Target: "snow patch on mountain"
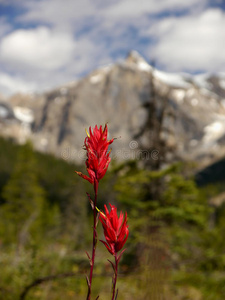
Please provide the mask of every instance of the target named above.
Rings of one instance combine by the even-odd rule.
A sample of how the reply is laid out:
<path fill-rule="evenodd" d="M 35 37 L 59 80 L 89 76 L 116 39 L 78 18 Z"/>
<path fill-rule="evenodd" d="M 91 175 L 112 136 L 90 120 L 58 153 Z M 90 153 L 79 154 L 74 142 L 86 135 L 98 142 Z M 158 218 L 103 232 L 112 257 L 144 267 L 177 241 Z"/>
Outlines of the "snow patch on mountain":
<path fill-rule="evenodd" d="M 175 87 L 183 88 L 186 89 L 190 87 L 191 85 L 190 83 L 186 81 L 182 75 L 174 73 L 167 73 L 162 71 L 156 70 L 154 70 L 154 75 L 156 78 L 170 86 Z"/>
<path fill-rule="evenodd" d="M 28 108 L 23 107 L 15 106 L 13 110 L 14 110 L 15 117 L 22 122 L 30 124 L 31 123 L 34 121 L 34 116 L 32 110 Z"/>
<path fill-rule="evenodd" d="M 210 145 L 214 143 L 224 135 L 225 135 L 225 117 L 221 118 L 220 119 L 222 120 L 217 120 L 208 125 L 204 128 L 204 133 L 205 133 L 203 138 L 203 142 L 206 146 Z"/>
<path fill-rule="evenodd" d="M 143 61 L 139 61 L 137 65 L 138 65 L 139 70 L 148 72 L 152 70 L 152 68 L 147 62 Z"/>
<path fill-rule="evenodd" d="M 225 89 L 225 79 L 220 79 L 219 83 L 221 88 Z"/>
<path fill-rule="evenodd" d="M 203 73 L 205 74 L 200 74 L 193 76 L 193 83 L 197 85 L 198 87 L 203 89 L 210 90 L 212 88 L 212 84 L 207 81 L 209 77 L 209 74 L 207 73 Z"/>
<path fill-rule="evenodd" d="M 172 92 L 173 98 L 179 103 L 183 103 L 185 95 L 185 90 L 181 89 L 174 89 Z"/>
<path fill-rule="evenodd" d="M 92 74 L 90 77 L 90 81 L 92 84 L 96 84 L 100 82 L 104 79 L 105 75 L 111 70 L 112 66 L 111 64 L 98 69 L 98 70 L 93 73 Z"/>
<path fill-rule="evenodd" d="M 103 74 L 99 73 L 99 74 L 94 75 L 90 77 L 90 81 L 92 84 L 96 84 L 100 82 L 101 82 L 104 77 Z"/>
<path fill-rule="evenodd" d="M 126 63 L 130 64 L 132 67 L 136 67 L 138 70 L 146 72 L 151 72 L 153 68 L 152 67 L 137 51 L 133 50 L 128 55 L 126 59 Z"/>

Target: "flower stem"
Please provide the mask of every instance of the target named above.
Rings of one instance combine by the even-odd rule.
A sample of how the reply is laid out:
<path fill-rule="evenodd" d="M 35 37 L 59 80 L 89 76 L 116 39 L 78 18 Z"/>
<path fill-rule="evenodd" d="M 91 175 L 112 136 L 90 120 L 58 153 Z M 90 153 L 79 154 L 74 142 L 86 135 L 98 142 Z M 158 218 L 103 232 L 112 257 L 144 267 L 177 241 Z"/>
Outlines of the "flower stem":
<path fill-rule="evenodd" d="M 88 289 L 87 300 L 90 300 L 91 298 L 91 289 L 93 273 L 95 258 L 95 253 L 97 241 L 97 233 L 96 229 L 97 225 L 97 215 L 96 211 L 97 201 L 98 185 L 98 181 L 96 180 L 95 179 L 94 186 L 95 196 L 93 210 L 93 239 L 92 250 L 92 254 L 90 268 L 90 273 L 89 278 Z"/>
<path fill-rule="evenodd" d="M 115 259 L 114 274 L 113 280 L 112 295 L 112 300 L 115 300 L 116 292 L 116 284 L 117 280 L 118 268 L 118 263 L 117 252 L 115 255 Z"/>

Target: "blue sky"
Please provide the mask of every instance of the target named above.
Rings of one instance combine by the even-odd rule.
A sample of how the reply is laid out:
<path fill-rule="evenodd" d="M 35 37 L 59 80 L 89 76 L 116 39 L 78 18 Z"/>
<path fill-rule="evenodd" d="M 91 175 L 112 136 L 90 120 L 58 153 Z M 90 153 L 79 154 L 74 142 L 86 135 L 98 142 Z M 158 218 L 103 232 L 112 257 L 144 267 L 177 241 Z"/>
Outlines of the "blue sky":
<path fill-rule="evenodd" d="M 157 68 L 169 72 L 187 72 L 191 73 L 202 72 L 225 72 L 225 0 L 191 0 L 187 1 L 175 0 L 0 0 L 0 94 L 8 95 L 18 92 L 39 92 L 78 79 L 96 68 L 124 59 L 130 50 L 136 50 L 149 62 L 154 61 Z"/>

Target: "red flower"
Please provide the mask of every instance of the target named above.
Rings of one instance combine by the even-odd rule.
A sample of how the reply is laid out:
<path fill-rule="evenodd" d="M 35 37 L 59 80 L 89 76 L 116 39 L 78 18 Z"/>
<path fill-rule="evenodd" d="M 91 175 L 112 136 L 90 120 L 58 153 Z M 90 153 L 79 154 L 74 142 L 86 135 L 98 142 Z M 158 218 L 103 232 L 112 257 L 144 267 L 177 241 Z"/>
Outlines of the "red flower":
<path fill-rule="evenodd" d="M 101 125 L 98 130 L 97 124 L 92 132 L 91 126 L 89 129 L 89 135 L 87 131 L 87 135 L 84 142 L 84 146 L 87 151 L 87 156 L 86 165 L 89 176 L 84 175 L 80 172 L 75 171 L 78 175 L 87 180 L 92 184 L 93 184 L 103 178 L 108 168 L 111 159 L 110 159 L 108 151 L 108 147 L 113 141 L 113 139 L 107 140 L 108 129 L 106 124 L 103 131 Z"/>
<path fill-rule="evenodd" d="M 101 222 L 104 230 L 104 234 L 106 241 L 102 241 L 108 250 L 112 255 L 116 256 L 117 252 L 121 250 L 123 247 L 128 237 L 129 231 L 128 232 L 127 217 L 127 213 L 125 213 L 125 219 L 122 212 L 120 212 L 120 215 L 118 219 L 117 212 L 117 208 L 114 206 L 110 204 L 111 209 L 110 214 L 105 204 L 105 213 L 104 215 L 101 211 L 100 214 L 99 219 Z"/>

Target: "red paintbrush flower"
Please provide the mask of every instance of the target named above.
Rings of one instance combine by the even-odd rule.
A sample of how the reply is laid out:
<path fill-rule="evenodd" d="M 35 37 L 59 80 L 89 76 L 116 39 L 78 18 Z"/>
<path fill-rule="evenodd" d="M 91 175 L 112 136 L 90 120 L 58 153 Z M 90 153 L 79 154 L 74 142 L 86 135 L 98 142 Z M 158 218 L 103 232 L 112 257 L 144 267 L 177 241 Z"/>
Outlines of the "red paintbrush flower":
<path fill-rule="evenodd" d="M 78 175 L 87 180 L 92 184 L 99 182 L 99 180 L 103 178 L 108 168 L 111 159 L 110 159 L 108 151 L 108 146 L 112 143 L 114 139 L 107 140 L 108 129 L 106 124 L 103 131 L 101 125 L 98 130 L 97 124 L 94 128 L 92 133 L 92 129 L 89 126 L 89 134 L 87 131 L 87 136 L 84 142 L 84 146 L 87 152 L 87 156 L 86 165 L 89 176 L 84 175 L 80 172 L 75 171 Z"/>
<path fill-rule="evenodd" d="M 106 241 L 101 241 L 112 255 L 116 256 L 118 252 L 122 249 L 124 245 L 127 240 L 129 233 L 127 222 L 127 213 L 125 213 L 125 219 L 122 212 L 120 212 L 120 215 L 118 219 L 117 212 L 117 208 L 114 206 L 110 204 L 111 209 L 110 214 L 105 204 L 105 214 L 101 213 L 100 211 L 99 219 L 101 222 L 104 230 L 104 234 Z"/>

